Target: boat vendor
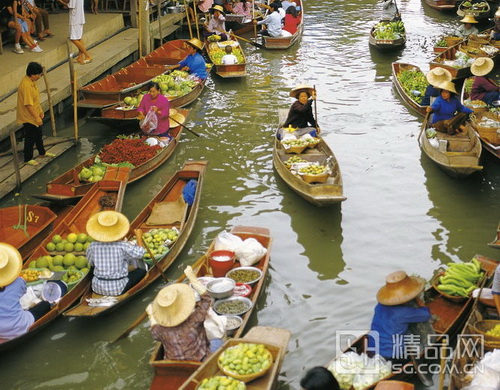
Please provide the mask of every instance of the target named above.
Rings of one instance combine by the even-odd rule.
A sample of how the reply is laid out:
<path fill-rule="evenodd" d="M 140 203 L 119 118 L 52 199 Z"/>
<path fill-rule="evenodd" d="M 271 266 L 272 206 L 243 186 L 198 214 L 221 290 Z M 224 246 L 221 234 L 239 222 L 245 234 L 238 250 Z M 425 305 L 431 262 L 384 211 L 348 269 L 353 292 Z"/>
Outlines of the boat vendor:
<path fill-rule="evenodd" d="M 481 100 L 490 105 L 495 101 L 500 100 L 500 88 L 493 78 L 488 77 L 494 67 L 494 61 L 490 58 L 484 57 L 480 57 L 475 59 L 471 67 L 471 73 L 475 76 L 470 95 L 470 100 Z"/>
<path fill-rule="evenodd" d="M 436 67 L 431 69 L 426 75 L 426 78 L 429 83 L 425 91 L 424 96 L 420 104 L 420 105 L 425 106 L 430 106 L 434 99 L 440 95 L 440 85 L 445 82 L 452 80 L 452 76 L 450 72 L 446 69 L 440 67 Z"/>
<path fill-rule="evenodd" d="M 386 284 L 378 291 L 377 296 L 378 303 L 375 307 L 370 330 L 378 333 L 378 345 L 376 345 L 373 337 L 368 337 L 368 344 L 371 349 L 378 348 L 378 353 L 385 358 L 394 361 L 407 358 L 404 336 L 408 331 L 410 323 L 416 323 L 427 322 L 431 317 L 430 312 L 419 297 L 423 290 L 426 282 L 421 278 L 409 276 L 403 271 L 396 271 L 386 276 Z"/>
<path fill-rule="evenodd" d="M 321 366 L 317 366 L 308 370 L 300 382 L 300 385 L 303 390 L 341 390 L 338 382 L 332 373 L 326 368 Z"/>
<path fill-rule="evenodd" d="M 51 306 L 48 302 L 42 301 L 28 310 L 23 310 L 20 303 L 20 298 L 26 293 L 27 289 L 26 283 L 23 278 L 19 277 L 22 267 L 22 256 L 16 248 L 6 243 L 0 243 L 0 339 L 8 340 L 13 339 L 27 333 L 32 324 L 46 313 L 50 311 Z"/>
<path fill-rule="evenodd" d="M 180 70 L 188 72 L 203 80 L 205 80 L 208 76 L 205 59 L 203 57 L 201 53 L 203 49 L 203 44 L 198 38 L 193 38 L 186 41 L 186 47 L 188 51 L 188 54 L 179 64 L 167 67 L 167 69 L 173 69 L 180 68 Z"/>
<path fill-rule="evenodd" d="M 401 20 L 400 16 L 395 0 L 383 0 L 382 3 L 382 20 L 393 21 Z"/>
<path fill-rule="evenodd" d="M 494 22 L 495 24 L 490 34 L 491 39 L 494 40 L 500 40 L 500 9 L 498 9 L 495 13 L 494 18 Z"/>
<path fill-rule="evenodd" d="M 225 13 L 223 7 L 219 5 L 215 5 L 209 10 L 212 15 L 209 21 L 204 24 L 203 38 L 207 38 L 212 35 L 216 35 L 220 36 L 220 41 L 224 41 L 228 40 L 228 35 L 225 28 Z"/>
<path fill-rule="evenodd" d="M 192 287 L 186 284 L 178 283 L 170 285 L 162 289 L 151 304 L 146 308 L 151 324 L 151 332 L 154 339 L 162 343 L 164 350 L 164 360 L 185 360 L 202 361 L 209 355 L 210 346 L 205 329 L 204 322 L 211 305 L 211 299 L 204 285 L 198 281 L 191 267 L 187 266 L 184 272 Z M 194 288 L 200 296 L 200 300 L 196 303 Z"/>
<path fill-rule="evenodd" d="M 313 115 L 312 108 L 312 104 L 316 97 L 316 92 L 314 88 L 307 85 L 299 85 L 291 90 L 290 96 L 297 99 L 291 106 L 286 120 L 282 128 L 295 128 L 299 129 L 292 134 L 299 136 L 309 133 L 314 137 L 321 132 Z M 279 135 L 282 134 L 281 128 Z"/>
<path fill-rule="evenodd" d="M 264 20 L 258 21 L 254 19 L 253 22 L 255 24 L 264 26 L 260 33 L 263 35 L 274 37 L 282 36 L 282 18 L 286 15 L 281 16 L 279 12 L 280 4 L 274 2 L 269 5 L 271 6 L 265 6 L 270 8 L 271 12 Z M 259 2 L 257 5 L 261 5 Z"/>
<path fill-rule="evenodd" d="M 91 216 L 87 222 L 86 227 L 87 232 L 94 240 L 87 249 L 86 254 L 89 264 L 94 266 L 93 270 L 92 289 L 95 293 L 106 296 L 117 296 L 123 294 L 140 281 L 146 274 L 146 270 L 138 267 L 129 272 L 127 267 L 137 265 L 146 252 L 140 234 L 137 240 L 139 245 L 122 240 L 129 231 L 130 224 L 126 216 L 116 211 L 107 210 L 99 212 Z"/>
<path fill-rule="evenodd" d="M 479 30 L 473 25 L 477 23 L 478 23 L 475 19 L 473 15 L 468 14 L 464 16 L 464 18 L 459 22 L 463 23 L 462 25 L 455 30 L 454 35 L 462 38 L 466 38 L 470 35 L 475 35 L 479 34 Z"/>
<path fill-rule="evenodd" d="M 161 94 L 160 85 L 156 82 L 151 82 L 148 88 L 149 94 L 144 95 L 137 110 L 138 114 L 137 119 L 143 121 L 148 113 L 151 111 L 153 112 L 157 122 L 154 128 L 147 123 L 142 122 L 141 128 L 146 134 L 162 137 L 167 137 L 171 138 L 168 133 L 170 126 L 169 119 L 170 105 L 169 101 L 165 96 Z"/>
<path fill-rule="evenodd" d="M 468 119 L 468 115 L 474 111 L 461 104 L 461 103 L 456 95 L 457 93 L 453 82 L 449 81 L 446 81 L 441 84 L 441 90 L 440 94 L 431 105 L 427 107 L 427 113 L 434 113 L 430 124 L 438 131 L 452 135 L 458 133 L 467 131 L 466 130 L 463 124 Z"/>

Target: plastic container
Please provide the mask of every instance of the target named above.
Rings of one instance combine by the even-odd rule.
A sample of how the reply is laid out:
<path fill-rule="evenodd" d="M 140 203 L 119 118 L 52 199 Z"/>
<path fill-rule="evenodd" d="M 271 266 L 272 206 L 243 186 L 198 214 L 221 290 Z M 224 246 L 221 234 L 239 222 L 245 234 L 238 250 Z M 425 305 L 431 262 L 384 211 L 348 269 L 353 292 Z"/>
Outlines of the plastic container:
<path fill-rule="evenodd" d="M 217 278 L 209 282 L 206 287 L 208 291 L 209 295 L 215 299 L 222 299 L 230 297 L 233 293 L 235 287 L 235 283 L 232 279 L 223 277 L 225 278 Z"/>
<path fill-rule="evenodd" d="M 229 270 L 231 270 L 234 264 L 235 255 L 234 252 L 226 250 L 219 250 L 211 252 L 208 256 L 209 258 L 209 264 L 212 269 L 213 277 L 224 277 Z"/>

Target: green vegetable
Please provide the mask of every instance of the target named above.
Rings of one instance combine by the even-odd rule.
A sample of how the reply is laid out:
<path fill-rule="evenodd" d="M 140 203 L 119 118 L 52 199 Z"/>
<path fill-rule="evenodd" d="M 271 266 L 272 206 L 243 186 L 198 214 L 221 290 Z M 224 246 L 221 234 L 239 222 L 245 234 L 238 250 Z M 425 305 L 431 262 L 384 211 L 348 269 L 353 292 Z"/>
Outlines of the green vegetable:
<path fill-rule="evenodd" d="M 398 39 L 405 36 L 405 29 L 403 21 L 396 21 L 394 22 L 381 22 L 374 26 L 374 35 L 375 39 L 384 40 L 393 40 Z"/>
<path fill-rule="evenodd" d="M 397 77 L 399 81 L 407 95 L 411 97 L 414 101 L 420 104 L 425 93 L 428 83 L 425 76 L 421 71 L 415 69 L 413 70 L 404 70 L 398 73 Z M 420 91 L 420 96 L 415 96 L 412 91 Z"/>

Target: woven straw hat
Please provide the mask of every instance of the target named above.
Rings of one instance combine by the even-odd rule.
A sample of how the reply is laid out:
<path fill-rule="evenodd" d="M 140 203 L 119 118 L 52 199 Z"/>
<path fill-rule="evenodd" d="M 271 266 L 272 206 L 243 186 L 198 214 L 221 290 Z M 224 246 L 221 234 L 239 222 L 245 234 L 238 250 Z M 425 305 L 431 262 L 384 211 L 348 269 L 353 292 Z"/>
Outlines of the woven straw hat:
<path fill-rule="evenodd" d="M 432 69 L 427 73 L 426 78 L 429 83 L 430 84 L 435 87 L 439 88 L 441 84 L 442 83 L 446 81 L 451 81 L 452 80 L 452 76 L 450 72 L 446 69 L 439 67 L 437 67 Z"/>
<path fill-rule="evenodd" d="M 296 98 L 298 97 L 299 93 L 304 91 L 309 93 L 311 96 L 314 89 L 314 88 L 308 85 L 298 85 L 290 91 L 290 96 Z"/>
<path fill-rule="evenodd" d="M 425 282 L 422 278 L 408 276 L 405 271 L 396 271 L 386 276 L 386 284 L 377 292 L 377 301 L 382 304 L 392 306 L 405 303 L 417 297 L 424 289 Z"/>
<path fill-rule="evenodd" d="M 185 41 L 196 49 L 201 51 L 202 50 L 203 50 L 204 45 L 200 40 L 196 38 L 192 38 L 187 41 Z"/>
<path fill-rule="evenodd" d="M 192 313 L 196 303 L 194 291 L 186 284 L 176 283 L 163 288 L 158 294 L 152 304 L 152 315 L 159 325 L 166 327 L 174 327 L 184 322 L 190 315 Z"/>
<path fill-rule="evenodd" d="M 126 216 L 116 211 L 102 211 L 91 216 L 87 222 L 86 227 L 87 233 L 93 238 L 98 241 L 105 242 L 111 242 L 120 240 L 129 232 L 130 224 Z"/>
<path fill-rule="evenodd" d="M 177 112 L 175 114 L 171 114 L 169 115 L 170 121 L 169 119 L 170 128 L 173 128 L 179 126 L 179 123 L 183 125 L 186 119 L 185 116 Z"/>
<path fill-rule="evenodd" d="M 10 244 L 4 243 L 0 243 L 0 287 L 6 286 L 12 283 L 19 275 L 21 271 L 22 267 L 22 257 L 18 250 Z"/>
<path fill-rule="evenodd" d="M 468 14 L 467 13 L 461 21 L 460 19 L 460 22 L 465 23 L 478 23 L 478 22 L 474 17 L 473 15 Z"/>
<path fill-rule="evenodd" d="M 449 81 L 444 81 L 446 82 L 441 83 L 441 85 L 439 85 L 439 88 L 456 94 L 457 92 L 455 88 L 455 86 L 453 82 Z"/>
<path fill-rule="evenodd" d="M 492 71 L 494 67 L 494 61 L 490 58 L 484 57 L 480 57 L 475 60 L 474 61 L 471 67 L 471 73 L 476 76 L 482 76 L 486 75 Z"/>
<path fill-rule="evenodd" d="M 225 15 L 225 12 L 222 6 L 218 5 L 213 6 L 211 9 L 210 9 L 213 14 L 214 11 L 218 11 L 224 15 Z"/>

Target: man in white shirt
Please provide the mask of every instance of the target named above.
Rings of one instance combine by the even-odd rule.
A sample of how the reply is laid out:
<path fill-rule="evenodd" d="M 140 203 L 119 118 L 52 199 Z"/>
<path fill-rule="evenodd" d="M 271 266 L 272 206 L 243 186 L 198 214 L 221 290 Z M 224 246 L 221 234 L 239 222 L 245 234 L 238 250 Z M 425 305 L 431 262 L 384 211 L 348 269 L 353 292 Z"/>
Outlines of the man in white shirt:
<path fill-rule="evenodd" d="M 277 37 L 282 35 L 282 28 L 281 21 L 282 17 L 280 16 L 279 11 L 280 6 L 276 3 L 272 3 L 270 6 L 272 10 L 271 14 L 267 16 L 264 20 L 258 22 L 254 19 L 254 23 L 260 25 L 264 25 L 268 28 L 262 30 L 260 34 L 273 37 Z"/>
<path fill-rule="evenodd" d="M 66 7 L 69 8 L 69 19 L 70 39 L 73 44 L 79 49 L 79 53 L 76 59 L 77 62 L 83 65 L 91 62 L 92 58 L 85 47 L 82 39 L 83 33 L 83 26 L 85 23 L 84 7 L 83 0 L 57 0 L 60 2 Z"/>
<path fill-rule="evenodd" d="M 224 65 L 233 65 L 238 63 L 237 57 L 233 54 L 232 53 L 232 47 L 229 45 L 225 47 L 225 52 L 226 54 L 222 57 L 221 62 Z"/>

